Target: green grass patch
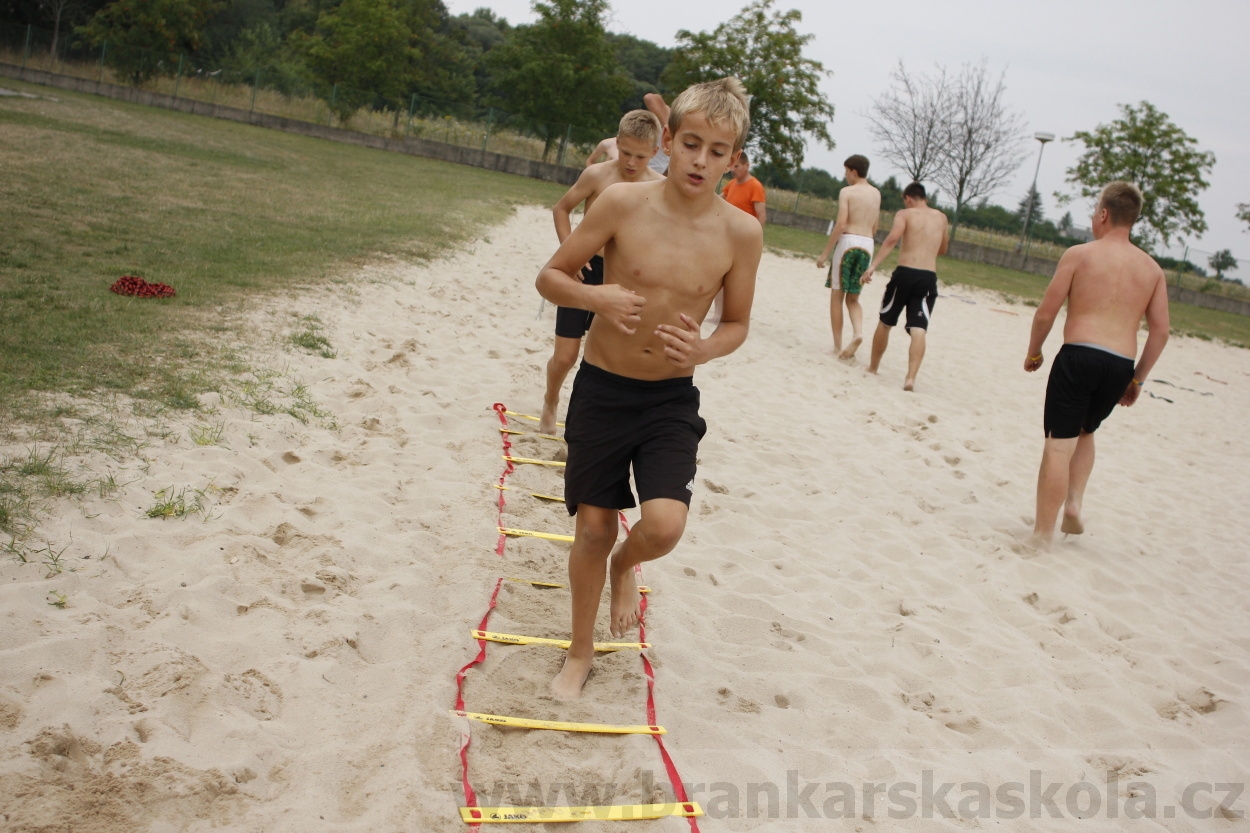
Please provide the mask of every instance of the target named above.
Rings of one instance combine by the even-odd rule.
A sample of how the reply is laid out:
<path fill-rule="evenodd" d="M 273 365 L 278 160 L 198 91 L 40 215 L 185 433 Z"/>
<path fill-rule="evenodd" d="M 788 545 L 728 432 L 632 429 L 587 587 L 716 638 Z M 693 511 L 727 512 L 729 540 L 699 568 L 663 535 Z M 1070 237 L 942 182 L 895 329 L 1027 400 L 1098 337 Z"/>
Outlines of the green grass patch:
<path fill-rule="evenodd" d="M 293 345 L 306 351 L 327 358 L 335 358 L 337 353 L 321 330 L 321 322 L 316 315 L 301 317 L 301 328 L 290 335 L 290 341 Z"/>
<path fill-rule="evenodd" d="M 54 392 L 84 397 L 115 391 L 173 409 L 195 409 L 199 392 L 219 389 L 224 377 L 246 371 L 235 347 L 245 338 L 239 313 L 251 300 L 325 281 L 351 279 L 358 265 L 386 256 L 422 261 L 464 243 L 488 225 L 503 220 L 515 204 L 554 204 L 564 188 L 550 183 L 5 80 L 5 85 L 42 96 L 0 98 L 0 169 L 0 199 L 7 209 L 0 243 L 0 425 L 50 417 L 38 394 Z M 110 294 L 109 284 L 127 273 L 175 286 L 177 297 L 164 300 L 138 299 Z M 322 355 L 334 353 L 327 340 L 312 328 L 294 336 L 299 346 Z"/>
<path fill-rule="evenodd" d="M 999 293 L 1007 301 L 1036 307 L 1049 283 L 1048 278 L 1007 268 L 941 257 L 938 263 L 938 271 L 941 282 L 946 285 L 963 285 Z M 1207 339 L 1220 339 L 1234 346 L 1250 348 L 1250 317 L 1205 308 L 1173 301 L 1170 305 L 1171 330 L 1175 333 Z M 827 239 L 825 235 L 780 226 L 765 226 L 765 245 L 778 252 L 815 258 L 819 256 Z M 897 249 L 882 265 L 880 271 L 887 274 L 897 261 Z"/>

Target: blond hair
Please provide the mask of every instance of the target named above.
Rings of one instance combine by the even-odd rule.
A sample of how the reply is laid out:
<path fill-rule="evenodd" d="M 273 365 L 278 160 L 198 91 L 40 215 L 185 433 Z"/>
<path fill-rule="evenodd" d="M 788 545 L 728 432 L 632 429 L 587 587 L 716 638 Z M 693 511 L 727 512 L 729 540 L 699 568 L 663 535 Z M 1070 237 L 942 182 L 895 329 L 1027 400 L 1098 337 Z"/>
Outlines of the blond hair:
<path fill-rule="evenodd" d="M 628 112 L 620 119 L 617 138 L 631 138 L 646 142 L 653 148 L 658 145 L 662 128 L 659 119 L 651 112 L 641 109 L 637 109 Z"/>
<path fill-rule="evenodd" d="M 694 113 L 702 113 L 711 124 L 726 124 L 734 130 L 736 134 L 733 151 L 740 150 L 744 145 L 750 126 L 749 101 L 745 88 L 739 79 L 731 76 L 693 85 L 680 94 L 672 104 L 669 117 L 669 127 L 672 134 L 676 135 L 685 116 Z"/>
<path fill-rule="evenodd" d="M 1108 184 L 1103 190 L 1098 203 L 1098 209 L 1107 209 L 1110 221 L 1113 226 L 1131 226 L 1139 218 L 1143 204 L 1143 197 L 1139 189 L 1134 184 L 1124 181 L 1115 181 Z"/>

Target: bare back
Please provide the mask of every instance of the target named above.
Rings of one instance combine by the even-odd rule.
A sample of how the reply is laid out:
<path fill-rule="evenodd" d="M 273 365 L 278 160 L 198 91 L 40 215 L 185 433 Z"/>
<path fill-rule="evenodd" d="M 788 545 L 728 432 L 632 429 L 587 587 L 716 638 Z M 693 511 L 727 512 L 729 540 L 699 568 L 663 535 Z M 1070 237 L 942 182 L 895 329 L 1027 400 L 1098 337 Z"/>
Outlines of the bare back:
<path fill-rule="evenodd" d="M 841 189 L 838 198 L 840 216 L 844 209 L 846 213 L 843 224 L 843 233 L 860 235 L 871 238 L 875 235 L 880 211 L 881 195 L 878 189 L 864 180 L 854 185 L 849 185 Z"/>
<path fill-rule="evenodd" d="M 624 186 L 626 199 L 615 201 L 614 235 L 605 246 L 605 284 L 617 284 L 647 299 L 635 334 L 625 334 L 597 315 L 588 334 L 585 351 L 587 361 L 616 374 L 641 379 L 658 379 L 693 373 L 675 368 L 665 357 L 662 340 L 653 333 L 659 324 L 680 325 L 680 313 L 702 322 L 736 259 L 742 259 L 742 243 L 760 235 L 757 220 L 721 199 L 710 202 L 708 210 L 694 218 L 668 208 L 664 199 L 664 182 Z"/>
<path fill-rule="evenodd" d="M 901 221 L 903 227 L 899 253 L 898 265 L 916 269 L 936 272 L 936 259 L 938 255 L 945 253 L 948 241 L 947 235 L 949 224 L 945 213 L 922 204 L 918 207 L 904 209 L 895 214 L 896 227 Z"/>
<path fill-rule="evenodd" d="M 1064 330 L 1064 343 L 1087 343 L 1096 344 L 1129 357 L 1135 357 L 1138 345 L 1137 334 L 1148 307 L 1158 292 L 1166 298 L 1166 286 L 1162 269 L 1151 257 L 1127 240 L 1105 238 L 1074 247 L 1066 252 L 1056 273 L 1061 278 L 1066 266 L 1072 270 L 1067 294 L 1068 310 Z"/>

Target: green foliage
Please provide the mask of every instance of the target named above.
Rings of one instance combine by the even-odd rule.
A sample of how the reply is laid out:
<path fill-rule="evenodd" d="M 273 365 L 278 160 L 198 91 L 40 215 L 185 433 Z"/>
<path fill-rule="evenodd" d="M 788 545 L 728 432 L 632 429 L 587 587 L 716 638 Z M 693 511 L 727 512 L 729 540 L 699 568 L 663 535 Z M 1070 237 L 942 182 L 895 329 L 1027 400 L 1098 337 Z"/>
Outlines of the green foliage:
<path fill-rule="evenodd" d="M 1175 236 L 1187 234 L 1201 235 L 1208 227 L 1197 201 L 1198 193 L 1210 186 L 1204 176 L 1210 173 L 1216 160 L 1213 152 L 1197 150 L 1197 142 L 1149 102 L 1143 101 L 1136 105 L 1120 104 L 1122 117 L 1106 125 L 1100 125 L 1092 131 L 1078 131 L 1068 141 L 1081 141 L 1086 149 L 1075 165 L 1067 170 L 1067 181 L 1078 185 L 1081 196 L 1096 198 L 1108 182 L 1119 180 L 1132 182 L 1141 189 L 1144 199 L 1143 211 L 1136 232 L 1149 247 L 1161 241 L 1166 246 Z"/>
<path fill-rule="evenodd" d="M 608 42 L 614 50 L 618 60 L 624 71 L 630 78 L 634 89 L 622 108 L 628 110 L 644 108 L 643 96 L 648 93 L 656 92 L 663 93 L 668 89 L 661 84 L 661 78 L 672 57 L 673 51 L 628 34 L 607 33 Z"/>
<path fill-rule="evenodd" d="M 1229 249 L 1225 249 L 1216 252 L 1209 258 L 1208 262 L 1210 266 L 1215 272 L 1217 278 L 1224 279 L 1224 273 L 1229 270 L 1237 268 L 1238 262 Z"/>
<path fill-rule="evenodd" d="M 466 48 L 454 37 L 442 0 L 346 0 L 338 7 L 325 10 L 318 16 L 314 33 L 299 38 L 311 73 L 325 86 L 345 88 L 332 94 L 332 107 L 344 119 L 361 106 L 391 106 L 399 109 L 412 91 L 436 98 L 466 100 L 473 95 Z"/>
<path fill-rule="evenodd" d="M 633 84 L 622 68 L 606 36 L 603 21 L 609 10 L 607 0 L 535 0 L 533 7 L 540 18 L 534 25 L 513 28 L 504 43 L 488 52 L 484 59 L 491 75 L 494 98 L 502 108 L 535 122 L 534 130 L 545 139 L 544 160 L 557 139 L 563 140 L 571 124 L 573 141 L 590 142 L 615 133 L 622 106 L 633 90 Z"/>
<path fill-rule="evenodd" d="M 895 176 L 891 175 L 887 180 L 877 186 L 881 194 L 881 211 L 897 211 L 905 208 L 903 200 L 902 187 L 898 182 Z"/>
<path fill-rule="evenodd" d="M 107 45 L 106 60 L 136 86 L 159 74 L 172 74 L 177 70 L 181 53 L 193 53 L 198 49 L 203 31 L 209 17 L 218 6 L 217 0 L 116 0 L 92 16 L 85 26 L 78 27 L 77 32 L 95 46 Z"/>
<path fill-rule="evenodd" d="M 1044 220 L 1042 199 L 1039 192 L 1030 187 L 1030 192 L 1019 201 L 1017 209 L 1017 214 L 1022 224 L 1027 214 L 1030 217 L 1029 221 L 1031 225 L 1042 222 Z M 1029 208 L 1030 202 L 1032 203 L 1031 213 Z"/>
<path fill-rule="evenodd" d="M 490 51 L 504 43 L 511 28 L 506 19 L 496 16 L 489 8 L 478 8 L 471 14 L 462 14 L 450 19 L 450 27 L 457 32 L 457 36 L 465 45 L 472 70 L 476 94 L 476 98 L 480 99 L 488 94 L 490 86 L 490 78 L 484 58 Z"/>
<path fill-rule="evenodd" d="M 747 146 L 759 152 L 761 161 L 786 170 L 800 170 L 804 157 L 804 133 L 831 149 L 835 146 L 828 130 L 834 116 L 834 107 L 819 90 L 820 78 L 831 74 L 817 61 L 802 56 L 803 48 L 815 35 L 798 33 L 796 26 L 803 18 L 799 10 L 774 11 L 775 0 L 754 0 L 736 16 L 710 32 L 693 33 L 681 29 L 676 36 L 679 45 L 663 78 L 670 89 L 680 90 L 692 84 L 727 76 L 738 76 L 752 96 L 750 107 L 752 126 Z"/>
<path fill-rule="evenodd" d="M 1239 203 L 1237 212 L 1235 216 L 1240 220 L 1246 223 L 1249 228 L 1250 226 L 1250 203 Z"/>

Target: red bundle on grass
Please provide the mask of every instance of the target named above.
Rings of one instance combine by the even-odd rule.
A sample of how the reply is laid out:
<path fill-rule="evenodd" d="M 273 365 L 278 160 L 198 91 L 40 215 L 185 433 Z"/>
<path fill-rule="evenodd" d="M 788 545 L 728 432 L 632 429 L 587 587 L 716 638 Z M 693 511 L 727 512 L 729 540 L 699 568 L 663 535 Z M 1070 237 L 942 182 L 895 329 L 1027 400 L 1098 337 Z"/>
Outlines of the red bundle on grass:
<path fill-rule="evenodd" d="M 162 298 L 173 297 L 176 293 L 175 288 L 163 283 L 149 283 L 143 279 L 135 276 L 123 276 L 111 285 L 110 290 L 116 294 L 148 298 Z"/>

